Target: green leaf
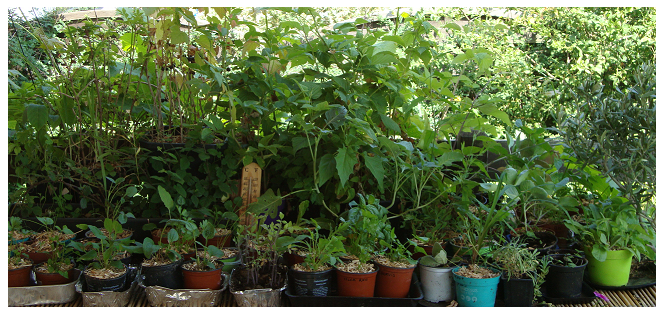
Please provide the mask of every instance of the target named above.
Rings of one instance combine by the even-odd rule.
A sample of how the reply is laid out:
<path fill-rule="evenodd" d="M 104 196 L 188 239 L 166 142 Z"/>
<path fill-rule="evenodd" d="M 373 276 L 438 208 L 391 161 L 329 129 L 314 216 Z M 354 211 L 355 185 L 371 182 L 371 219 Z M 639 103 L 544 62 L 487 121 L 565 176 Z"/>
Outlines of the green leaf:
<path fill-rule="evenodd" d="M 383 36 L 382 39 L 384 41 L 390 41 L 403 46 L 406 46 L 406 44 L 404 41 L 402 36 L 390 35 L 385 35 L 387 36 Z M 374 46 L 376 45 L 375 43 Z M 393 52 L 395 52 L 394 50 Z"/>
<path fill-rule="evenodd" d="M 25 114 L 29 123 L 37 130 L 38 130 L 45 126 L 49 118 L 48 109 L 45 105 L 35 104 L 25 104 Z"/>
<path fill-rule="evenodd" d="M 461 152 L 455 151 L 449 151 L 451 152 L 446 152 L 439 157 L 437 159 L 438 164 L 448 166 L 453 165 L 451 164 L 455 162 L 462 161 L 464 157 L 464 156 Z"/>
<path fill-rule="evenodd" d="M 125 196 L 130 197 L 131 197 L 135 196 L 138 192 L 137 187 L 132 185 L 132 186 L 127 187 L 125 194 Z"/>
<path fill-rule="evenodd" d="M 594 258 L 603 263 L 606 259 L 608 254 L 608 250 L 604 249 L 602 245 L 596 243 L 596 244 L 593 245 L 591 253 Z"/>
<path fill-rule="evenodd" d="M 319 169 L 319 186 L 323 186 L 328 180 L 334 176 L 336 169 L 336 163 L 333 154 L 327 154 L 322 157 L 320 161 L 318 171 Z"/>
<path fill-rule="evenodd" d="M 504 123 L 510 126 L 512 125 L 512 123 L 510 119 L 508 114 L 501 110 L 500 110 L 495 106 L 491 104 L 487 104 L 483 105 L 478 108 L 483 114 L 495 117 L 502 121 Z"/>
<path fill-rule="evenodd" d="M 268 189 L 265 193 L 260 196 L 255 203 L 250 204 L 246 211 L 255 214 L 259 214 L 263 213 L 273 218 L 276 218 L 278 214 L 278 208 L 282 203 L 282 197 L 279 195 L 275 195 L 272 189 Z"/>
<path fill-rule="evenodd" d="M 374 56 L 382 52 L 389 52 L 395 54 L 396 52 L 397 45 L 398 44 L 393 41 L 380 41 L 371 46 L 375 47 L 374 48 L 372 56 Z"/>
<path fill-rule="evenodd" d="M 307 138 L 305 137 L 294 137 L 292 140 L 293 154 L 294 154 L 301 149 L 309 146 L 309 143 Z"/>
<path fill-rule="evenodd" d="M 174 203 L 171 196 L 169 192 L 164 189 L 160 184 L 158 187 L 158 192 L 161 199 L 164 204 L 169 210 L 173 210 Z"/>
<path fill-rule="evenodd" d="M 357 163 L 357 159 L 355 155 L 353 150 L 349 150 L 345 147 L 340 148 L 335 156 L 336 167 L 340 180 L 342 188 L 346 183 L 350 175 L 353 171 L 353 166 Z"/>
<path fill-rule="evenodd" d="M 464 54 L 459 54 L 452 60 L 452 64 L 457 64 L 462 63 L 468 59 L 468 58 L 469 57 Z"/>
<path fill-rule="evenodd" d="M 398 124 L 388 116 L 384 114 L 381 114 L 381 120 L 386 127 L 391 130 L 398 133 L 401 133 L 401 130 Z"/>
<path fill-rule="evenodd" d="M 460 31 L 462 30 L 460 26 L 458 24 L 451 22 L 444 25 L 443 28 L 446 28 Z"/>
<path fill-rule="evenodd" d="M 383 184 L 384 176 L 384 169 L 381 157 L 377 156 L 372 156 L 374 157 L 369 156 L 366 152 L 363 152 L 363 156 L 364 158 L 365 164 L 371 172 L 378 182 L 379 188 L 381 192 L 384 190 Z"/>
<path fill-rule="evenodd" d="M 170 27 L 171 33 L 171 43 L 177 45 L 177 44 L 188 43 L 189 39 L 186 33 L 180 30 L 180 26 L 178 25 L 174 25 Z"/>
<path fill-rule="evenodd" d="M 101 231 L 100 229 L 94 226 L 90 226 L 88 227 L 95 237 L 96 237 L 102 240 L 106 240 L 107 238 Z"/>
<path fill-rule="evenodd" d="M 168 233 L 167 234 L 167 239 L 170 244 L 179 240 L 179 235 L 176 229 L 170 229 Z"/>

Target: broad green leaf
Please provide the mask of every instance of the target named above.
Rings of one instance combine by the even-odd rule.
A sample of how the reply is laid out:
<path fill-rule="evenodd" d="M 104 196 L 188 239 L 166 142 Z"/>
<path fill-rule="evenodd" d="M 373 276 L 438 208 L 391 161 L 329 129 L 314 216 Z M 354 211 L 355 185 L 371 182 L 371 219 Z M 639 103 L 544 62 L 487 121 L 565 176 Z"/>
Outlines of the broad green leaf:
<path fill-rule="evenodd" d="M 174 25 L 170 27 L 171 33 L 171 43 L 176 45 L 179 44 L 188 43 L 189 39 L 186 33 L 180 30 L 180 26 L 178 25 Z"/>
<path fill-rule="evenodd" d="M 169 243 L 171 243 L 179 240 L 179 235 L 176 229 L 171 229 L 167 234 L 167 239 Z"/>
<path fill-rule="evenodd" d="M 343 147 L 338 149 L 337 153 L 334 158 L 335 159 L 337 172 L 340 179 L 341 184 L 342 188 L 346 183 L 350 175 L 353 171 L 354 166 L 357 162 L 357 159 L 353 150 L 348 150 L 347 147 Z"/>
<path fill-rule="evenodd" d="M 48 120 L 49 116 L 48 109 L 45 105 L 37 104 L 25 104 L 25 114 L 28 122 L 37 130 L 38 130 L 45 126 Z"/>
<path fill-rule="evenodd" d="M 263 213 L 272 218 L 276 218 L 278 214 L 278 208 L 282 203 L 282 198 L 279 194 L 275 195 L 272 189 L 269 189 L 259 197 L 256 202 L 249 205 L 247 211 L 254 214 L 259 214 Z"/>
<path fill-rule="evenodd" d="M 336 171 L 336 163 L 333 154 L 327 154 L 322 157 L 320 161 L 318 171 L 319 169 L 319 186 L 323 186 L 329 179 L 333 177 Z"/>
<path fill-rule="evenodd" d="M 504 123 L 510 126 L 512 125 L 512 123 L 510 119 L 508 114 L 501 110 L 500 110 L 495 106 L 491 104 L 487 104 L 483 105 L 478 108 L 483 114 L 495 117 L 502 121 Z"/>
<path fill-rule="evenodd" d="M 460 26 L 458 24 L 451 22 L 444 25 L 443 28 L 446 28 L 460 31 L 462 30 Z"/>
<path fill-rule="evenodd" d="M 459 54 L 452 60 L 452 64 L 457 64 L 465 62 L 468 58 L 468 56 L 464 54 Z"/>
<path fill-rule="evenodd" d="M 374 48 L 372 56 L 374 56 L 382 52 L 389 52 L 395 54 L 396 52 L 397 45 L 398 44 L 393 41 L 380 41 L 371 46 L 375 47 Z"/>
<path fill-rule="evenodd" d="M 363 152 L 363 156 L 365 161 L 365 164 L 371 172 L 376 179 L 378 183 L 380 191 L 383 192 L 384 188 L 383 186 L 384 174 L 384 169 L 381 157 L 377 156 L 372 156 L 374 157 L 369 156 L 366 152 Z"/>
<path fill-rule="evenodd" d="M 384 114 L 381 114 L 381 120 L 386 127 L 391 130 L 398 133 L 401 133 L 401 130 L 398 124 L 388 116 Z"/>
<path fill-rule="evenodd" d="M 171 196 L 169 192 L 164 189 L 160 184 L 158 187 L 158 192 L 161 199 L 165 206 L 170 210 L 172 210 L 174 206 L 174 203 Z"/>
<path fill-rule="evenodd" d="M 439 157 L 437 159 L 438 164 L 441 165 L 450 166 L 452 163 L 463 160 L 464 156 L 463 154 L 457 151 L 449 151 L 451 152 L 446 152 Z"/>
<path fill-rule="evenodd" d="M 304 148 L 308 147 L 309 145 L 308 139 L 305 137 L 294 137 L 292 140 L 293 154 L 294 154 L 301 149 Z"/>
<path fill-rule="evenodd" d="M 388 36 L 383 36 L 382 39 L 384 41 L 390 41 L 398 44 L 404 46 L 406 46 L 406 44 L 404 41 L 402 36 L 390 35 L 386 35 Z M 396 51 L 391 51 L 394 52 Z"/>

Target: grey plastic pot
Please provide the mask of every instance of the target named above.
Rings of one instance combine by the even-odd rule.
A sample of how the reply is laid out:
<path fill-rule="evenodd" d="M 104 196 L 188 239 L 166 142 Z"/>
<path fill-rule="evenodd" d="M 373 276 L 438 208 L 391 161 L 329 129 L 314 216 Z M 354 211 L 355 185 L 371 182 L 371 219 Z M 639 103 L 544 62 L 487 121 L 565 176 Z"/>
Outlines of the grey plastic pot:
<path fill-rule="evenodd" d="M 424 300 L 435 303 L 443 301 L 450 302 L 455 299 L 456 295 L 455 286 L 452 273 L 453 267 L 430 267 L 419 264 L 421 282 L 423 289 Z"/>

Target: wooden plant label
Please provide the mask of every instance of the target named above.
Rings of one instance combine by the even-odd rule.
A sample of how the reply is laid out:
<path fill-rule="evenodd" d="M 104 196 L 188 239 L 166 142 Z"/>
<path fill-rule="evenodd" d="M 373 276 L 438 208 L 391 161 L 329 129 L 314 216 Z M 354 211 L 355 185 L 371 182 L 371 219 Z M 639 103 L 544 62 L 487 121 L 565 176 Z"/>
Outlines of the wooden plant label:
<path fill-rule="evenodd" d="M 248 205 L 257 202 L 260 193 L 262 173 L 262 169 L 255 162 L 246 166 L 242 169 L 241 196 L 243 200 L 243 204 L 239 212 L 239 224 L 252 227 L 256 222 L 255 217 L 246 212 Z"/>

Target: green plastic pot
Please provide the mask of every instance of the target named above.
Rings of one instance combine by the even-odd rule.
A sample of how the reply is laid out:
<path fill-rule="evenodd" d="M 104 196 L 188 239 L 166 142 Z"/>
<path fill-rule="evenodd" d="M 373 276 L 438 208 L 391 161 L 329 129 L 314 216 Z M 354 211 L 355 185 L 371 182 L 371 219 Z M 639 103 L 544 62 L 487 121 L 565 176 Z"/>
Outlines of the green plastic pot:
<path fill-rule="evenodd" d="M 631 268 L 632 254 L 627 250 L 623 250 L 609 251 L 606 260 L 602 262 L 593 257 L 592 252 L 592 248 L 586 248 L 585 251 L 588 262 L 588 276 L 591 282 L 597 285 L 606 286 L 625 286 L 628 282 Z"/>

